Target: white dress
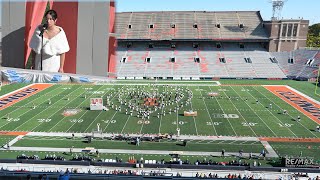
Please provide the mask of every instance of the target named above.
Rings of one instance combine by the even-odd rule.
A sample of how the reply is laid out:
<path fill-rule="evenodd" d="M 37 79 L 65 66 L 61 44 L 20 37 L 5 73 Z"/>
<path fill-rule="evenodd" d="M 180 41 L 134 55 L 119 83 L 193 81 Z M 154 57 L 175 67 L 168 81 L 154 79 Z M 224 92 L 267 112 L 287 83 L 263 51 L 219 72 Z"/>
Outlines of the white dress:
<path fill-rule="evenodd" d="M 54 72 L 58 72 L 58 71 L 60 67 L 60 54 L 62 54 L 69 51 L 70 49 L 64 30 L 60 27 L 59 26 L 60 32 L 56 35 L 50 39 L 43 37 L 43 44 L 42 65 L 42 69 L 43 71 Z M 42 39 L 40 35 L 40 31 L 37 27 L 32 37 L 30 44 L 30 48 L 31 48 L 36 52 L 35 65 L 35 69 L 37 70 L 41 70 L 41 41 Z"/>

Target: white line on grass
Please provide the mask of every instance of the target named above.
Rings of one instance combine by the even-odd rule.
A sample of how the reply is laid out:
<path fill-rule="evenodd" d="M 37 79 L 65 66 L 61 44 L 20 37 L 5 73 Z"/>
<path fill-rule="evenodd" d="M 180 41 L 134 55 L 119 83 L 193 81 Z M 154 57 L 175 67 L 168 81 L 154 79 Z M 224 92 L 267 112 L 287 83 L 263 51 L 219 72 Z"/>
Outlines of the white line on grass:
<path fill-rule="evenodd" d="M 88 127 L 92 127 L 91 126 L 98 118 L 103 111 L 102 109 L 100 112 L 95 118 L 88 126 L 84 131 L 85 132 L 90 128 Z M 113 84 L 112 86 L 106 93 L 105 92 L 103 96 L 105 96 L 111 89 L 112 88 L 115 86 Z M 109 122 L 110 124 L 111 119 Z M 68 129 L 69 130 L 72 126 Z"/>
<path fill-rule="evenodd" d="M 271 100 L 258 90 L 257 91 L 264 96 L 270 101 L 274 104 L 280 109 L 283 109 L 281 107 L 272 100 Z M 306 127 L 300 122 L 297 122 L 306 129 L 307 129 L 307 131 L 314 135 L 316 137 L 318 136 L 315 134 Z M 295 118 L 288 113 L 289 116 L 293 119 Z"/>
<path fill-rule="evenodd" d="M 31 120 L 33 118 L 30 118 L 30 119 L 23 123 L 18 126 L 14 129 L 12 130 L 15 130 L 19 127 Z M 21 117 L 25 114 L 33 110 L 34 109 L 31 109 L 22 114 L 18 114 L 20 115 L 17 117 Z M 39 96 L 39 97 L 33 100 L 28 103 L 26 104 L 28 104 L 36 100 L 41 97 L 42 97 L 44 96 Z M 8 123 L 7 123 L 4 125 L 0 127 L 1 128 L 6 125 L 10 123 L 9 121 Z M 15 111 L 17 110 L 17 109 L 11 112 L 10 113 L 10 114 Z M 47 109 L 45 109 L 40 112 L 43 112 L 45 110 Z M 46 93 L 49 94 L 47 93 L 52 93 L 51 90 L 50 92 Z M 52 91 L 57 90 L 55 89 L 53 90 Z M 60 88 L 56 88 L 58 89 Z M 37 114 L 39 114 L 38 112 Z"/>
<path fill-rule="evenodd" d="M 271 112 L 270 113 L 269 108 L 267 108 L 268 112 L 275 118 L 281 123 L 279 124 L 282 124 L 281 120 L 277 117 Z M 282 126 L 286 127 L 295 137 L 298 137 L 290 128 L 284 125 Z M 249 91 L 248 93 L 254 98 L 255 98 Z M 259 103 L 261 106 L 265 107 L 263 104 Z"/>
<path fill-rule="evenodd" d="M 26 104 L 26 105 L 30 104 L 36 100 L 42 97 L 42 96 L 40 96 L 36 98 Z M 48 96 L 46 95 L 53 92 L 52 91 L 56 90 L 57 89 L 52 89 L 52 90 L 43 95 L 44 96 Z M 9 113 L 10 114 L 11 114 L 16 111 L 19 111 L 21 109 L 19 108 L 18 108 L 14 110 Z M 19 114 L 19 118 L 20 117 L 26 113 L 32 110 L 31 108 L 30 110 L 22 114 Z M 2 120 L 4 116 L 5 118 L 5 115 L 1 117 Z M 27 106 L 21 106 L 23 108 Z M 3 127 L 2 125 L 0 128 Z"/>
<path fill-rule="evenodd" d="M 199 135 L 198 132 L 196 123 L 195 118 L 196 117 L 192 116 L 194 121 L 195 128 L 197 136 Z M 193 109 L 192 102 L 191 100 L 190 105 L 191 109 Z M 199 89 L 199 86 L 198 87 Z"/>
<path fill-rule="evenodd" d="M 202 98 L 203 102 L 206 108 L 206 110 L 210 119 L 211 123 L 215 133 L 215 135 L 219 135 L 218 134 L 216 130 L 212 119 L 209 111 L 206 104 L 205 100 Z M 200 90 L 201 97 L 202 97 L 202 93 Z M 211 90 L 211 89 L 209 86 L 210 90 Z"/>
<path fill-rule="evenodd" d="M 163 117 L 163 115 L 164 107 L 161 111 L 160 121 L 159 130 L 159 135 L 161 132 L 161 128 L 162 122 L 161 124 Z M 178 110 L 177 112 L 177 129 L 178 127 Z M 167 91 L 167 86 L 165 86 L 165 92 L 164 93 L 168 92 Z"/>
<path fill-rule="evenodd" d="M 37 126 L 30 130 L 31 133 L 34 129 L 43 124 L 43 121 L 41 124 L 40 122 Z M 53 114 L 52 114 L 48 117 L 46 119 L 50 118 L 52 116 L 57 112 L 63 108 L 60 108 L 60 109 Z M 54 104 L 64 99 L 62 97 L 61 99 L 55 102 L 54 103 Z M 79 88 L 75 88 L 74 90 L 69 93 L 72 93 L 78 89 Z M 34 118 L 30 118 L 28 121 L 32 120 Z M 48 109 L 43 109 L 45 110 L 41 111 L 42 112 Z M 21 124 L 20 126 L 24 124 L 25 123 Z M 63 90 L 62 92 L 64 92 Z M 48 108 L 50 108 L 49 106 Z M 40 114 L 39 112 L 38 114 Z"/>
<path fill-rule="evenodd" d="M 230 118 L 226 118 L 230 125 L 232 129 L 236 136 L 238 136 L 236 132 L 229 119 Z M 224 114 L 225 114 L 224 110 L 220 104 L 216 96 L 214 97 L 216 101 L 223 113 Z"/>
<path fill-rule="evenodd" d="M 102 112 L 104 110 L 101 110 L 99 114 L 98 115 L 98 116 L 96 116 L 92 122 L 90 124 L 86 130 L 90 127 L 90 125 L 94 122 Z M 74 122 L 69 128 L 67 131 L 64 132 L 67 132 L 78 122 Z M 83 117 L 81 116 L 83 116 L 88 112 L 90 111 L 87 111 L 81 115 L 79 119 Z M 104 94 L 102 97 L 106 95 L 110 90 L 109 90 L 105 93 Z M 102 84 L 101 89 L 103 87 L 104 87 Z M 99 90 L 101 88 L 98 89 L 96 90 Z M 93 95 L 92 93 L 91 97 Z M 81 102 L 80 106 L 82 104 Z M 111 120 L 110 121 L 111 123 Z"/>
<path fill-rule="evenodd" d="M 265 122 L 252 108 L 249 104 L 248 106 L 248 103 L 245 101 L 244 101 L 246 104 L 257 117 L 261 120 L 272 133 L 277 137 L 279 136 L 265 123 Z M 233 91 L 237 93 L 239 97 L 241 97 L 238 93 L 239 92 L 235 91 L 232 86 L 228 86 L 231 87 L 233 90 Z"/>
<path fill-rule="evenodd" d="M 32 129 L 29 131 L 31 132 L 36 128 L 44 123 L 45 122 L 42 122 L 40 123 Z M 56 103 L 64 99 L 62 97 L 61 99 L 53 103 Z M 47 118 L 45 119 L 47 119 L 54 115 L 56 113 L 52 114 Z M 74 89 L 73 91 L 69 92 L 72 93 L 76 90 L 79 88 Z M 39 114 L 44 111 L 48 109 L 45 108 L 44 110 L 39 113 L 37 114 Z M 28 121 L 32 120 L 34 118 L 30 118 Z M 19 126 L 19 127 L 26 123 L 26 122 L 22 124 Z M 57 111 L 56 111 L 57 113 L 60 109 Z M 62 92 L 64 92 L 63 90 Z M 49 106 L 48 108 L 50 108 Z"/>
<path fill-rule="evenodd" d="M 248 123 L 246 119 L 243 117 L 242 113 L 240 113 L 240 112 L 234 104 L 230 98 L 229 100 L 235 108 L 236 112 L 237 110 L 238 112 L 245 122 Z M 257 137 L 257 135 L 254 130 L 253 130 L 251 126 L 249 126 L 249 127 L 256 137 Z M 226 95 L 225 91 L 222 92 L 227 96 L 227 93 Z"/>
<path fill-rule="evenodd" d="M 51 128 L 47 131 L 50 131 L 54 128 L 68 116 L 63 117 L 60 121 L 59 121 Z M 69 101 L 68 105 L 69 104 L 74 100 L 83 94 L 79 94 L 80 95 L 76 97 L 71 101 Z M 79 104 L 76 108 L 77 108 L 84 102 L 86 101 L 83 101 L 83 102 Z M 94 95 L 96 94 L 91 93 L 93 94 L 89 96 L 89 98 Z M 104 86 L 102 86 L 95 91 L 97 91 L 101 88 Z M 65 107 L 60 108 L 62 109 Z M 58 109 L 57 113 L 59 111 Z M 53 115 L 52 113 L 51 117 Z M 85 111 L 84 114 L 86 113 Z"/>

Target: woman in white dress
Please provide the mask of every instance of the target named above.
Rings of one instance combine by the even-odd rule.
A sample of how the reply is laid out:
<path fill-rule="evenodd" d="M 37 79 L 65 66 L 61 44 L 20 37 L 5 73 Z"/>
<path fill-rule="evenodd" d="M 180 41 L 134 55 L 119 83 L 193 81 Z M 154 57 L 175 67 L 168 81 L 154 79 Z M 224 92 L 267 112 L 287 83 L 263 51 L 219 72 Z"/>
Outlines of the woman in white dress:
<path fill-rule="evenodd" d="M 47 27 L 45 29 L 43 33 L 43 37 L 42 60 L 42 70 L 50 72 L 59 72 L 63 73 L 64 64 L 65 60 L 65 53 L 69 51 L 70 49 L 64 30 L 60 26 L 56 26 L 57 18 L 57 14 L 54 10 L 50 10 L 45 13 L 46 23 Z M 43 25 L 39 25 L 36 29 L 34 33 L 30 43 L 30 47 L 32 50 L 32 58 L 33 68 L 37 70 L 41 70 L 41 49 L 42 39 L 40 34 L 43 29 Z"/>

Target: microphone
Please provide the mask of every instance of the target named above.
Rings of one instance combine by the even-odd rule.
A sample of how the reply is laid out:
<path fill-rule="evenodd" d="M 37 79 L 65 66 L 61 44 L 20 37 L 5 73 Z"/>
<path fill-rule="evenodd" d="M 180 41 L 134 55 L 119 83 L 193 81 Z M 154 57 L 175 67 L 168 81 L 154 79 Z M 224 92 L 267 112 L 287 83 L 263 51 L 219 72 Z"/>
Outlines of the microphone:
<path fill-rule="evenodd" d="M 46 23 L 42 25 L 40 34 L 39 35 L 39 36 L 43 36 L 44 31 L 47 29 L 48 25 L 48 23 L 47 25 Z"/>

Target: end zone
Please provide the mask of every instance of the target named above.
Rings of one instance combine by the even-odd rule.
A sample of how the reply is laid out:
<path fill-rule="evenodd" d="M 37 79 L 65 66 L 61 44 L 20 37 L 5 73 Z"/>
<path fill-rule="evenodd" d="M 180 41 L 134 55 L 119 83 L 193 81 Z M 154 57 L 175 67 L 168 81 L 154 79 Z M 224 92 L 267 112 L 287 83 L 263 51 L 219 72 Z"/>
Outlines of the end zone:
<path fill-rule="evenodd" d="M 15 91 L 7 94 L 0 97 L 0 110 L 2 110 L 14 104 L 31 96 L 47 88 L 52 86 L 52 84 L 32 84 L 30 85 Z"/>
<path fill-rule="evenodd" d="M 316 101 L 297 91 L 292 89 L 291 87 L 280 85 L 272 85 L 270 86 L 264 86 L 265 88 L 295 108 L 304 114 L 318 124 L 320 124 L 320 104 Z"/>

